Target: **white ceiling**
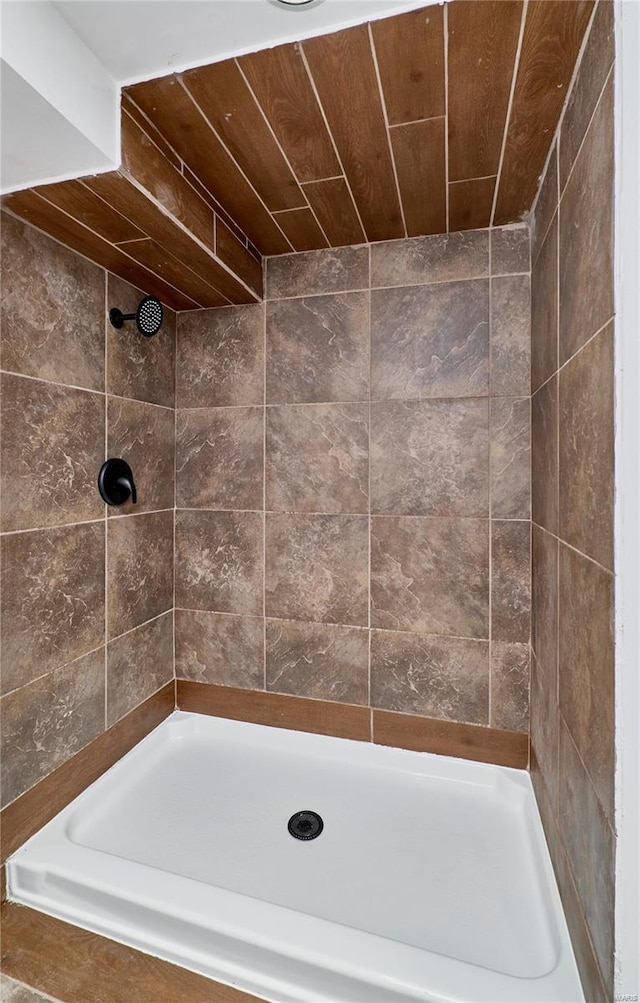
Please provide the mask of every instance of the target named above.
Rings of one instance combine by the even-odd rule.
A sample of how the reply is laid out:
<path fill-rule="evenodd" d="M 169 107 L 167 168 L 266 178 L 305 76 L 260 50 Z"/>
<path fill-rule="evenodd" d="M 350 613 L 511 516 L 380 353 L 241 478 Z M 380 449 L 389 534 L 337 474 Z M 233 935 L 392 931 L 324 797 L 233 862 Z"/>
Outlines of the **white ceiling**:
<path fill-rule="evenodd" d="M 438 0 L 324 0 L 316 5 L 285 8 L 265 0 L 56 0 L 54 5 L 86 45 L 97 57 L 118 83 L 125 85 L 289 41 L 295 41 L 358 23 L 429 5 Z"/>

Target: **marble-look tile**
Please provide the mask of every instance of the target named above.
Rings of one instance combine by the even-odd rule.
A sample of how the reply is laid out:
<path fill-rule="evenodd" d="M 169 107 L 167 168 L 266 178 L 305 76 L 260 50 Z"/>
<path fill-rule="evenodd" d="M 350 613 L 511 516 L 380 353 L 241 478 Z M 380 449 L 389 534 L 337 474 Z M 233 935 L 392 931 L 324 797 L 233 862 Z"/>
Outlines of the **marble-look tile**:
<path fill-rule="evenodd" d="M 528 644 L 530 640 L 531 589 L 530 584 L 530 523 L 526 521 L 502 521 L 492 520 L 491 566 L 491 635 L 493 640 L 522 642 Z"/>
<path fill-rule="evenodd" d="M 557 693 L 557 641 L 558 611 L 558 540 L 533 523 L 532 528 L 532 612 L 531 617 L 532 647 L 536 657 L 538 673 L 541 685 L 548 689 L 553 694 Z"/>
<path fill-rule="evenodd" d="M 613 570 L 614 438 L 614 365 L 613 322 L 581 350 L 559 373 L 559 534 L 561 538 L 607 567 Z"/>
<path fill-rule="evenodd" d="M 232 509 L 262 509 L 264 469 L 263 459 L 264 421 L 262 407 L 226 407 L 178 411 L 176 422 L 176 495 L 178 507 L 189 508 Z"/>
<path fill-rule="evenodd" d="M 104 522 L 36 532 L 11 534 L 2 537 L 2 655 L 3 659 L 2 686 L 5 693 L 103 644 L 105 611 Z"/>
<path fill-rule="evenodd" d="M 372 520 L 371 537 L 371 584 L 372 626 L 383 628 L 475 638 L 489 638 L 489 521 L 480 519 L 412 517 L 376 517 Z"/>
<path fill-rule="evenodd" d="M 268 514 L 266 525 L 266 616 L 279 618 L 355 625 L 367 625 L 368 571 L 368 518 L 355 515 L 334 515 Z"/>
<path fill-rule="evenodd" d="M 489 701 L 489 645 L 486 641 L 373 630 L 371 641 L 371 703 L 373 707 L 442 719 L 488 725 Z"/>
<path fill-rule="evenodd" d="M 266 260 L 266 299 L 273 299 L 331 293 L 369 288 L 369 251 L 366 245 L 317 250 L 301 253 L 271 257 Z"/>
<path fill-rule="evenodd" d="M 290 694 L 303 697 L 353 704 L 368 704 L 368 632 L 361 628 L 280 620 L 266 620 L 266 684 L 269 691 Z"/>
<path fill-rule="evenodd" d="M 487 230 L 475 230 L 375 243 L 371 245 L 371 288 L 394 286 L 400 286 L 465 279 L 487 276 L 489 272 L 489 238 Z"/>
<path fill-rule="evenodd" d="M 587 44 L 581 60 L 577 76 L 571 91 L 563 118 L 560 139 L 559 158 L 560 190 L 563 191 L 589 124 L 609 72 L 613 64 L 615 54 L 614 31 L 614 6 L 609 2 L 600 2 L 591 27 Z"/>
<path fill-rule="evenodd" d="M 600 100 L 562 198 L 560 211 L 559 332 L 560 365 L 565 363 L 590 337 L 610 320 L 614 312 L 613 289 L 613 189 L 614 178 L 613 103 L 613 80 L 611 76 Z"/>
<path fill-rule="evenodd" d="M 109 727 L 153 694 L 165 684 L 173 679 L 173 615 L 170 611 L 155 619 L 142 625 L 108 643 L 107 648 L 107 727 Z"/>
<path fill-rule="evenodd" d="M 558 742 L 559 716 L 556 691 L 551 689 L 544 680 L 541 681 L 535 657 L 533 657 L 531 667 L 530 704 L 530 735 L 532 761 L 535 757 L 536 769 L 542 774 L 553 813 L 557 813 L 559 792 L 559 765 Z"/>
<path fill-rule="evenodd" d="M 268 510 L 331 513 L 368 513 L 369 487 L 369 408 L 367 404 L 327 404 L 323 405 L 293 405 L 268 408 L 266 422 L 266 505 Z"/>
<path fill-rule="evenodd" d="M 489 461 L 488 399 L 468 399 L 377 403 L 371 404 L 371 510 L 376 513 L 402 515 L 489 516 Z"/>
<path fill-rule="evenodd" d="M 560 707 L 605 812 L 609 818 L 613 818 L 614 792 L 614 688 L 613 575 L 561 543 L 559 557 L 559 643 L 558 662 Z"/>
<path fill-rule="evenodd" d="M 49 673 L 3 697 L 0 703 L 2 719 L 2 806 L 9 803 L 84 747 L 104 730 L 104 649 L 99 649 Z"/>
<path fill-rule="evenodd" d="M 499 277 L 491 279 L 491 329 L 490 333 L 491 369 L 491 395 L 514 396 L 529 394 L 531 378 L 531 323 L 530 278 L 528 274 Z"/>
<path fill-rule="evenodd" d="M 532 270 L 531 281 L 531 390 L 535 391 L 558 369 L 558 218 L 555 214 Z"/>
<path fill-rule="evenodd" d="M 104 390 L 104 341 L 105 271 L 25 223 L 2 212 L 1 239 L 2 277 L 2 302 L 0 308 L 0 349 L 3 369 L 51 381 L 100 391 Z"/>
<path fill-rule="evenodd" d="M 336 402 L 369 400 L 369 292 L 353 292 L 332 295 L 276 301 L 267 304 L 267 347 L 266 382 L 267 402 L 271 404 Z"/>
<path fill-rule="evenodd" d="M 162 327 L 155 336 L 148 338 L 140 334 L 134 322 L 127 323 L 120 329 L 116 329 L 106 319 L 107 343 L 107 392 L 173 408 L 175 401 L 175 364 L 176 314 L 165 306 Z M 117 306 L 124 313 L 134 312 L 145 294 L 118 277 L 109 273 L 107 283 L 107 310 Z"/>
<path fill-rule="evenodd" d="M 2 452 L 0 463 L 2 502 L 1 527 L 3 531 L 45 527 L 102 518 L 105 509 L 97 490 L 97 475 L 104 459 L 105 404 L 101 395 L 33 380 L 3 374 L 1 378 L 1 416 Z"/>
<path fill-rule="evenodd" d="M 491 275 L 506 275 L 520 273 L 526 273 L 530 271 L 530 233 L 528 224 L 520 223 L 494 228 L 490 230 L 491 248 Z"/>
<path fill-rule="evenodd" d="M 530 649 L 528 643 L 514 643 L 499 641 L 491 641 L 491 706 L 490 723 L 492 727 L 519 732 L 529 732 L 529 722 Z"/>
<path fill-rule="evenodd" d="M 606 984 L 612 985 L 613 980 L 614 940 L 615 839 L 610 825 L 605 817 L 570 735 L 562 722 L 560 732 L 560 781 L 559 822 L 570 864 L 596 955 Z"/>
<path fill-rule="evenodd" d="M 177 327 L 176 405 L 181 408 L 258 405 L 264 402 L 264 304 L 250 304 L 218 309 L 185 312 L 179 315 Z"/>
<path fill-rule="evenodd" d="M 176 678 L 228 686 L 260 689 L 264 689 L 264 620 L 260 617 L 251 617 L 202 611 L 177 609 L 175 613 L 176 653 Z"/>
<path fill-rule="evenodd" d="M 529 519 L 531 509 L 531 443 L 530 398 L 492 398 L 490 404 L 490 440 L 491 514 L 494 518 L 517 519 Z"/>
<path fill-rule="evenodd" d="M 205 610 L 248 615 L 263 615 L 263 514 L 253 512 L 177 511 L 176 518 L 175 606 L 180 608 Z"/>
<path fill-rule="evenodd" d="M 557 143 L 554 144 L 540 189 L 531 223 L 531 261 L 533 266 L 537 258 L 558 205 L 559 198 L 558 185 L 558 164 Z"/>
<path fill-rule="evenodd" d="M 371 394 L 374 399 L 397 399 L 487 396 L 489 383 L 489 284 L 487 279 L 422 286 L 377 290 L 371 293 Z"/>
<path fill-rule="evenodd" d="M 108 616 L 107 625 L 109 638 L 113 638 L 159 615 L 173 606 L 173 511 L 164 512 L 114 518 L 108 521 L 108 573 L 107 580 Z"/>
<path fill-rule="evenodd" d="M 558 526 L 558 406 L 557 379 L 555 375 L 533 395 L 531 406 L 531 436 L 532 520 L 552 533 L 557 534 Z"/>
<path fill-rule="evenodd" d="M 135 505 L 129 500 L 120 506 L 111 506 L 106 509 L 109 516 L 166 509 L 174 507 L 174 475 L 175 423 L 174 410 L 146 403 L 120 398 L 109 397 L 107 401 L 107 453 L 109 457 L 121 457 L 129 463 L 133 473 L 137 491 L 137 501 Z"/>

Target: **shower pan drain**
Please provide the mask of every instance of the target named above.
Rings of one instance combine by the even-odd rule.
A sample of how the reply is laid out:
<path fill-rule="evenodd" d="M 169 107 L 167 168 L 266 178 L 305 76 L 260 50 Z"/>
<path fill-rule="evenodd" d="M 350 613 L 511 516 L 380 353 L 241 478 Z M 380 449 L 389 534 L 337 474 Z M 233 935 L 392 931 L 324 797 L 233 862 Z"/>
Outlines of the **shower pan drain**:
<path fill-rule="evenodd" d="M 288 822 L 288 830 L 291 835 L 300 840 L 307 841 L 314 839 L 322 833 L 324 825 L 322 817 L 315 812 L 308 810 L 303 810 L 292 815 Z"/>

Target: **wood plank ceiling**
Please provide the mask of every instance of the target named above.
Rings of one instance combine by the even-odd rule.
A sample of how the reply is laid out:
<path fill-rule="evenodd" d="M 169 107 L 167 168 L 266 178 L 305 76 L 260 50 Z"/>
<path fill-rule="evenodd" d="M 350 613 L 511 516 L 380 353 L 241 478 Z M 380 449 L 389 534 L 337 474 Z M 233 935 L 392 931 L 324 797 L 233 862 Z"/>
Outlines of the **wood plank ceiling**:
<path fill-rule="evenodd" d="M 168 286 L 179 309 L 250 301 L 261 295 L 256 256 L 506 224 L 524 218 L 532 205 L 595 0 L 452 0 L 446 5 L 429 7 L 297 43 L 285 45 L 129 87 L 123 95 L 123 164 L 120 172 L 36 189 L 7 198 L 9 208 L 91 257 L 92 233 L 100 238 L 102 263 L 118 272 L 142 270 L 138 277 L 154 276 L 157 292 Z"/>

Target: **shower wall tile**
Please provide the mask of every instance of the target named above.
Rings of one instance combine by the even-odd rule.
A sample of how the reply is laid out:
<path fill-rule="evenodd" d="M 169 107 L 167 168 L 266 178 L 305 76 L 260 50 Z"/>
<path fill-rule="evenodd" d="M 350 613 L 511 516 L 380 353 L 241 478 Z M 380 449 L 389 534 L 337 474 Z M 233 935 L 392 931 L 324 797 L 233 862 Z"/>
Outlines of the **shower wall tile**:
<path fill-rule="evenodd" d="M 610 822 L 607 821 L 567 728 L 561 722 L 560 733 L 560 775 L 561 779 L 559 809 L 560 828 L 571 863 L 576 886 L 596 955 L 606 984 L 611 986 L 613 979 L 614 941 L 614 914 L 610 906 L 614 899 L 615 871 L 615 839 Z"/>
<path fill-rule="evenodd" d="M 371 295 L 371 391 L 373 399 L 400 399 L 487 396 L 489 388 L 489 281 L 484 280 L 438 283 L 433 285 L 374 290 Z"/>
<path fill-rule="evenodd" d="M 170 609 L 173 605 L 173 511 L 119 517 L 109 520 L 107 529 L 108 551 L 107 596 L 107 634 L 110 639 L 124 633 Z"/>
<path fill-rule="evenodd" d="M 491 557 L 492 580 L 491 585 L 491 636 L 494 641 L 514 641 L 528 644 L 530 639 L 530 607 L 531 601 L 530 578 L 530 523 L 523 521 L 502 521 L 492 520 Z"/>
<path fill-rule="evenodd" d="M 2 375 L 1 398 L 2 452 L 0 470 L 0 488 L 3 498 L 1 528 L 6 531 L 72 523 L 102 518 L 105 509 L 96 488 L 97 473 L 104 459 L 105 413 L 104 396 L 31 379 Z"/>
<path fill-rule="evenodd" d="M 532 354 L 532 387 L 548 380 L 532 397 L 533 536 L 532 541 L 532 652 L 531 729 L 533 776 L 586 997 L 611 1002 L 613 998 L 613 803 L 614 799 L 613 510 L 614 462 L 613 407 L 613 149 L 613 8 L 605 2 L 597 4 L 589 33 L 533 215 Z"/>
<path fill-rule="evenodd" d="M 206 611 L 177 609 L 175 613 L 176 677 L 200 682 L 253 689 L 264 689 L 264 622 L 262 618 L 222 614 Z"/>
<path fill-rule="evenodd" d="M 367 514 L 369 505 L 369 409 L 367 404 L 328 404 L 275 406 L 266 409 L 266 509 L 275 511 Z"/>
<path fill-rule="evenodd" d="M 100 391 L 104 390 L 104 350 L 105 274 L 103 270 L 32 227 L 3 212 L 1 232 L 2 280 L 2 302 L 0 308 L 0 354 L 3 369 L 49 381 Z"/>
<path fill-rule="evenodd" d="M 554 376 L 533 395 L 531 405 L 532 520 L 555 535 L 558 529 L 558 444 L 557 431 L 558 413 L 557 376 Z"/>
<path fill-rule="evenodd" d="M 175 362 L 176 314 L 165 307 L 162 327 L 154 337 L 146 338 L 138 332 L 135 322 L 126 322 L 121 329 L 115 329 L 106 318 L 107 393 L 174 408 L 175 398 Z M 140 300 L 145 294 L 116 276 L 109 274 L 107 278 L 107 311 L 115 306 L 124 313 L 135 312 Z"/>
<path fill-rule="evenodd" d="M 490 399 L 490 442 L 491 514 L 494 518 L 513 519 L 529 519 L 531 510 L 531 409 L 530 398 L 497 398 Z"/>
<path fill-rule="evenodd" d="M 489 544 L 488 521 L 479 519 L 404 517 L 374 517 L 371 523 L 371 607 L 372 627 L 473 638 L 489 638 Z"/>
<path fill-rule="evenodd" d="M 264 403 L 264 304 L 254 304 L 211 310 L 195 311 L 179 314 L 177 326 L 176 404 L 180 408 L 258 405 Z"/>
<path fill-rule="evenodd" d="M 488 423 L 489 405 L 486 399 L 374 403 L 371 407 L 371 511 L 382 514 L 489 516 L 489 434 Z"/>
<path fill-rule="evenodd" d="M 369 704 L 369 642 L 368 631 L 353 627 L 268 619 L 266 623 L 266 688 L 270 691 L 351 704 Z"/>
<path fill-rule="evenodd" d="M 266 384 L 267 404 L 338 402 L 369 400 L 369 293 L 365 291 L 275 301 L 267 304 L 266 323 L 267 336 Z"/>
<path fill-rule="evenodd" d="M 104 649 L 98 649 L 65 666 L 60 667 L 3 697 L 0 703 L 2 719 L 2 806 L 7 804 L 89 743 L 104 730 Z"/>
<path fill-rule="evenodd" d="M 373 630 L 371 641 L 371 702 L 374 707 L 388 710 L 418 714 L 428 717 L 488 725 L 489 705 L 489 645 L 487 641 Z"/>
<path fill-rule="evenodd" d="M 558 218 L 555 214 L 532 269 L 531 282 L 531 388 L 534 392 L 551 376 L 555 373 L 558 367 Z"/>
<path fill-rule="evenodd" d="M 89 524 L 32 532 L 3 535 L 1 539 L 3 600 L 1 615 L 1 631 L 3 664 L 2 683 L 4 692 L 17 688 L 99 646 L 104 642 L 105 588 L 105 534 L 103 521 Z"/>
<path fill-rule="evenodd" d="M 346 290 L 367 289 L 369 285 L 369 250 L 367 246 L 343 247 L 268 258 L 266 264 L 267 299 L 275 299 L 341 292 Z"/>
<path fill-rule="evenodd" d="M 442 282 L 486 276 L 489 274 L 489 230 L 476 230 L 376 243 L 371 245 L 371 288 Z"/>
<path fill-rule="evenodd" d="M 520 273 L 530 273 L 530 238 L 529 229 L 526 224 L 521 224 L 494 228 L 490 230 L 491 248 L 491 275 L 506 275 Z"/>
<path fill-rule="evenodd" d="M 613 323 L 597 335 L 562 369 L 559 375 L 559 535 L 577 549 L 588 554 L 608 568 L 613 569 L 614 420 L 614 368 Z"/>
<path fill-rule="evenodd" d="M 225 407 L 178 411 L 176 423 L 176 497 L 179 508 L 259 510 L 263 509 L 264 453 L 264 409 L 257 407 Z"/>
<path fill-rule="evenodd" d="M 499 641 L 491 641 L 491 702 L 490 723 L 492 727 L 509 731 L 529 733 L 530 648 L 528 643 L 514 643 Z"/>
<path fill-rule="evenodd" d="M 534 523 L 532 527 L 532 647 L 535 654 L 541 684 L 551 692 L 557 693 L 558 606 L 558 540 Z"/>
<path fill-rule="evenodd" d="M 174 453 L 175 421 L 173 409 L 117 397 L 107 397 L 107 456 L 120 457 L 129 463 L 133 472 L 137 491 L 137 501 L 135 505 L 129 500 L 121 506 L 107 508 L 108 516 L 139 513 L 172 508 L 174 504 Z"/>
<path fill-rule="evenodd" d="M 542 181 L 531 222 L 531 256 L 532 268 L 535 263 L 557 209 L 558 199 L 558 158 L 556 141 L 553 145 L 546 172 Z"/>
<path fill-rule="evenodd" d="M 591 779 L 592 784 L 608 818 L 613 820 L 614 784 L 614 684 L 613 575 L 561 543 L 559 555 L 559 642 L 558 663 L 560 708 Z"/>
<path fill-rule="evenodd" d="M 106 700 L 108 728 L 122 717 L 153 694 L 173 678 L 173 612 L 167 612 L 159 617 L 138 627 L 108 643 L 107 648 Z"/>
<path fill-rule="evenodd" d="M 531 305 L 530 300 L 530 274 L 494 277 L 491 282 L 491 391 L 492 395 L 521 396 L 530 394 Z"/>
<path fill-rule="evenodd" d="M 205 610 L 246 615 L 263 615 L 263 514 L 253 512 L 177 511 L 176 522 L 175 604 L 177 608 Z"/>
<path fill-rule="evenodd" d="M 368 519 L 357 515 L 317 515 L 268 513 L 266 519 L 266 543 L 265 609 L 267 617 L 366 626 L 368 621 L 367 599 L 368 585 Z"/>
<path fill-rule="evenodd" d="M 590 337 L 610 320 L 614 312 L 613 291 L 613 162 L 614 148 L 611 138 L 613 134 L 613 77 L 609 77 L 562 198 L 560 210 L 559 261 L 559 344 L 560 364 L 566 362 Z"/>

